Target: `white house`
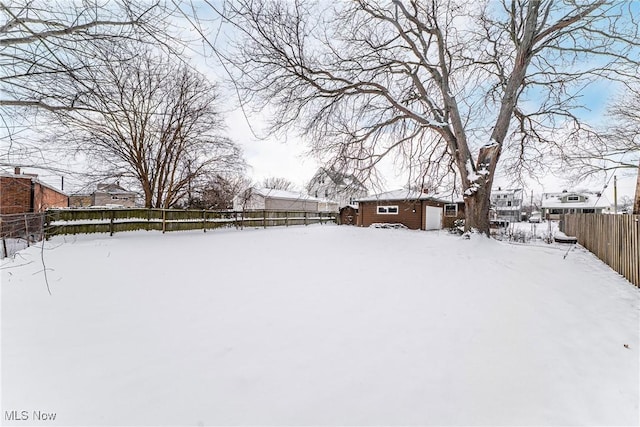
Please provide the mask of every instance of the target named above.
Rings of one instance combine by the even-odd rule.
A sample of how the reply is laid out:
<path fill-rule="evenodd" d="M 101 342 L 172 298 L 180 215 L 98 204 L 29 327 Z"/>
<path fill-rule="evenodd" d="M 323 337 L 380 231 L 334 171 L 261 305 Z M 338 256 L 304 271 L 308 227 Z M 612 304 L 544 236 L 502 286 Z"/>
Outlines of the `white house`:
<path fill-rule="evenodd" d="M 233 209 L 237 211 L 250 210 L 294 211 L 319 212 L 338 212 L 338 202 L 316 198 L 311 196 L 296 192 L 263 188 L 255 188 L 251 187 L 235 197 L 233 201 Z"/>
<path fill-rule="evenodd" d="M 496 219 L 506 220 L 512 222 L 516 222 L 520 221 L 522 211 L 523 193 L 523 189 L 503 189 L 499 187 L 497 190 L 492 191 L 490 198 L 492 206 L 495 210 Z"/>
<path fill-rule="evenodd" d="M 542 197 L 542 210 L 543 218 L 555 220 L 559 219 L 562 214 L 584 213 L 596 213 L 598 214 L 610 211 L 610 203 L 600 192 L 582 191 L 565 191 L 558 193 L 544 193 Z"/>
<path fill-rule="evenodd" d="M 342 173 L 337 171 L 332 168 L 319 168 L 307 185 L 307 190 L 309 194 L 317 198 L 322 198 L 337 201 L 339 207 L 343 207 L 349 205 L 356 205 L 359 198 L 366 197 L 368 193 L 366 188 L 354 175 Z"/>

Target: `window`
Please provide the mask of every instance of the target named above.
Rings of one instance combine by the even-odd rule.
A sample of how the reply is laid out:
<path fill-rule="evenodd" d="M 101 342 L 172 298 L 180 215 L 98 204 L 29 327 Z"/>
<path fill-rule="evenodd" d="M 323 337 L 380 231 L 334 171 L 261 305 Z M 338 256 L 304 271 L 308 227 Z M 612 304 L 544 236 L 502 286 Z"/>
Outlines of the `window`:
<path fill-rule="evenodd" d="M 377 209 L 377 213 L 380 214 L 398 214 L 399 210 L 397 205 L 395 206 L 378 206 Z"/>
<path fill-rule="evenodd" d="M 507 201 L 507 207 L 511 207 L 512 205 L 512 201 Z"/>
<path fill-rule="evenodd" d="M 457 217 L 457 211 L 458 207 L 457 204 L 445 204 L 444 209 L 445 218 L 446 217 Z"/>
<path fill-rule="evenodd" d="M 573 196 L 569 196 L 567 197 L 567 201 L 579 201 L 580 199 L 580 197 L 575 195 Z"/>

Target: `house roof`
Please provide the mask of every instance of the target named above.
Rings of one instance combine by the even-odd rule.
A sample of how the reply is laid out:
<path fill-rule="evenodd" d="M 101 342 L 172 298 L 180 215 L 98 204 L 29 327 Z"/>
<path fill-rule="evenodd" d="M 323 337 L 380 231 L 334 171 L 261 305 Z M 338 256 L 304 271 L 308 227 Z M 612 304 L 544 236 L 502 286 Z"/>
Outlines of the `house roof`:
<path fill-rule="evenodd" d="M 279 199 L 294 200 L 304 200 L 320 202 L 326 202 L 326 200 L 319 199 L 302 193 L 289 191 L 272 189 L 266 188 L 252 188 L 252 192 L 261 196 Z"/>
<path fill-rule="evenodd" d="M 358 199 L 358 202 L 365 202 L 386 200 L 389 201 L 398 201 L 421 200 L 431 200 L 446 203 L 452 203 L 445 199 L 437 197 L 437 195 L 431 195 L 424 193 L 417 192 L 405 189 L 399 189 L 381 193 L 374 195 Z"/>
<path fill-rule="evenodd" d="M 112 194 L 131 194 L 135 193 L 135 192 L 128 190 L 124 189 L 124 188 L 117 184 L 98 184 L 95 192 L 102 192 Z"/>
<path fill-rule="evenodd" d="M 44 182 L 39 179 L 37 174 L 33 174 L 23 173 L 18 175 L 9 173 L 0 173 L 0 176 L 4 178 L 29 180 L 30 181 L 38 184 L 64 196 L 68 196 L 68 194 L 61 190 L 51 185 Z"/>
<path fill-rule="evenodd" d="M 316 178 L 322 175 L 326 175 L 335 185 L 355 188 L 359 188 L 366 189 L 362 183 L 355 175 L 343 173 L 336 170 L 332 167 L 327 168 L 323 167 L 318 170 L 314 176 Z"/>
<path fill-rule="evenodd" d="M 606 208 L 610 207 L 610 202 L 604 197 L 595 192 L 581 191 L 571 191 L 573 192 L 547 193 L 543 194 L 542 207 L 550 209 L 559 208 L 571 209 L 574 208 Z M 564 197 L 573 195 L 584 196 L 586 201 L 570 201 L 564 202 L 560 199 Z"/>
<path fill-rule="evenodd" d="M 491 194 L 493 195 L 494 194 L 506 195 L 518 193 L 518 192 L 522 193 L 523 190 L 519 188 L 517 189 L 502 189 L 492 190 Z"/>

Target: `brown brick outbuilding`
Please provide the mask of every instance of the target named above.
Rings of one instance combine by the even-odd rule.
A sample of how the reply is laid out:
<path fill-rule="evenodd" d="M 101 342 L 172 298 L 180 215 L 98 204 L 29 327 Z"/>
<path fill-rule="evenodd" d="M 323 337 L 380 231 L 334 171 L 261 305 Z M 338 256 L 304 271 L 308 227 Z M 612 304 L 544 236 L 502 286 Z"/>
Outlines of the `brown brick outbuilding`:
<path fill-rule="evenodd" d="M 405 190 L 396 190 L 364 198 L 358 200 L 358 226 L 368 227 L 377 223 L 402 224 L 410 229 L 421 230 L 442 229 L 445 225 L 444 207 L 452 202 L 423 193 L 418 193 Z"/>

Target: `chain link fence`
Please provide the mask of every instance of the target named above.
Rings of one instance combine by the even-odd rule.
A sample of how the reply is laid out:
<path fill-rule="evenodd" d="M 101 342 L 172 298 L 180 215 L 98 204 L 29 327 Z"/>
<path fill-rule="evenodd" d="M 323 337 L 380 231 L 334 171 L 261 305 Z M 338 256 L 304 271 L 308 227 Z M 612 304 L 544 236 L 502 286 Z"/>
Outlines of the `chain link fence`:
<path fill-rule="evenodd" d="M 4 258 L 6 257 L 13 256 L 16 252 L 42 240 L 44 236 L 45 213 L 23 213 L 21 214 L 0 215 L 0 237 L 1 241 L 0 252 L 0 257 Z"/>

